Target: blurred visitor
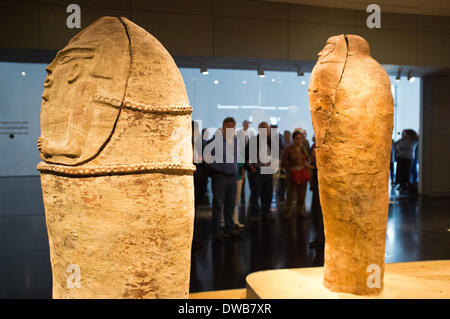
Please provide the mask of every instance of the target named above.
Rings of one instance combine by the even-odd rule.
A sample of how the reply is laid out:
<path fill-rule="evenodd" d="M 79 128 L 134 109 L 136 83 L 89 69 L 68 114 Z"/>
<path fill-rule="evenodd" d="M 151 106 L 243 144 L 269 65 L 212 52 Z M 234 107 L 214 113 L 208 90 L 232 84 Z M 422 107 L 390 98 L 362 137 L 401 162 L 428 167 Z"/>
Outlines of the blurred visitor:
<path fill-rule="evenodd" d="M 291 211 L 295 193 L 297 194 L 297 199 L 296 203 L 298 216 L 302 218 L 306 217 L 305 208 L 305 199 L 307 187 L 307 184 L 311 174 L 309 170 L 313 168 L 309 163 L 309 155 L 307 149 L 305 148 L 304 135 L 300 130 L 296 130 L 292 136 L 293 140 L 293 144 L 287 147 L 283 155 L 282 164 L 286 171 L 287 183 L 287 197 L 285 210 L 284 214 L 286 218 L 291 218 Z"/>
<path fill-rule="evenodd" d="M 414 184 L 413 185 L 418 183 L 418 171 L 417 167 L 419 160 L 419 135 L 414 130 L 410 130 L 410 134 L 415 143 L 415 144 L 413 148 L 413 156 L 411 168 L 410 179 L 410 184 Z"/>
<path fill-rule="evenodd" d="M 311 214 L 315 230 L 315 234 L 314 241 L 309 244 L 310 248 L 322 247 L 325 241 L 322 210 L 321 207 L 319 194 L 318 175 L 317 167 L 316 162 L 316 156 L 315 152 L 316 146 L 315 142 L 315 138 L 313 135 L 313 144 L 311 147 L 310 158 L 312 167 L 312 175 L 310 183 L 310 190 L 312 191 Z"/>
<path fill-rule="evenodd" d="M 286 172 L 284 168 L 280 166 L 280 174 L 279 178 L 277 194 L 278 200 L 279 202 L 283 202 L 285 201 L 286 193 L 287 180 L 286 179 Z M 283 134 L 284 142 L 284 148 L 281 154 L 280 158 L 282 158 L 285 150 L 292 143 L 292 139 L 291 132 L 287 130 L 285 130 Z"/>
<path fill-rule="evenodd" d="M 401 139 L 396 143 L 396 155 L 397 163 L 396 178 L 396 182 L 399 186 L 400 193 L 404 194 L 408 193 L 410 185 L 409 181 L 410 179 L 411 166 L 413 161 L 414 155 L 414 147 L 416 143 L 416 139 L 414 135 L 413 130 L 403 130 Z"/>
<path fill-rule="evenodd" d="M 274 170 L 273 177 L 273 190 L 277 190 L 278 186 L 278 182 L 280 174 L 280 165 L 281 153 L 282 155 L 284 148 L 285 150 L 285 144 L 283 135 L 278 131 L 278 125 L 270 125 L 270 134 L 272 134 L 278 136 L 278 146 L 279 144 L 278 150 L 277 163 L 273 163 L 277 168 L 275 172 Z"/>
<path fill-rule="evenodd" d="M 245 226 L 244 224 L 240 223 L 239 218 L 239 204 L 241 196 L 241 192 L 243 185 L 245 169 L 244 168 L 244 163 L 238 163 L 237 166 L 236 180 L 237 186 L 237 191 L 236 195 L 235 208 L 233 218 L 234 224 L 235 222 L 236 227 L 240 228 L 244 228 Z"/>
<path fill-rule="evenodd" d="M 249 182 L 251 192 L 250 197 L 250 216 L 254 218 L 261 217 L 268 220 L 273 221 L 270 211 L 273 191 L 273 175 L 266 171 L 262 172 L 262 168 L 269 168 L 271 165 L 270 159 L 268 162 L 262 162 L 261 156 L 271 156 L 271 140 L 269 126 L 267 122 L 261 122 L 259 125 L 259 134 L 256 136 L 250 139 L 247 145 L 245 154 L 246 162 L 245 167 L 248 172 Z M 250 155 L 250 145 L 256 145 L 256 154 Z M 260 145 L 267 145 L 267 153 L 260 149 Z M 249 160 L 254 156 L 256 158 L 255 162 Z"/>
<path fill-rule="evenodd" d="M 237 142 L 234 129 L 236 123 L 233 117 L 228 117 L 223 120 L 222 128 L 217 131 L 209 143 L 214 143 L 215 147 L 222 147 L 220 150 L 214 148 L 211 152 L 212 158 L 207 158 L 211 172 L 213 201 L 212 206 L 212 234 L 214 240 L 221 240 L 227 238 L 237 237 L 239 234 L 236 230 L 233 218 L 237 187 L 236 182 L 237 160 Z M 225 223 L 224 233 L 220 229 L 220 224 L 222 213 L 222 211 Z M 221 149 L 223 157 L 217 160 L 216 153 L 220 154 Z"/>
<path fill-rule="evenodd" d="M 392 140 L 391 152 L 390 163 L 390 173 L 391 185 L 392 185 L 396 184 L 395 177 L 395 170 L 396 152 L 395 143 L 393 139 Z"/>
<path fill-rule="evenodd" d="M 242 137 L 246 144 L 248 143 L 249 139 L 255 136 L 255 132 L 250 128 L 250 124 L 248 120 L 244 120 L 242 124 L 242 128 L 236 131 L 236 135 L 238 138 Z"/>
<path fill-rule="evenodd" d="M 244 120 L 242 124 L 242 128 L 238 130 L 237 129 L 236 136 L 237 134 L 237 139 L 245 142 L 240 144 L 243 145 L 243 150 L 241 151 L 245 152 L 245 148 L 248 143 L 249 139 L 255 136 L 255 132 L 254 131 L 250 126 L 250 121 L 246 120 Z M 242 178 L 242 185 L 241 190 L 239 193 L 240 198 L 240 202 L 245 205 L 245 183 L 246 179 L 245 172 L 245 166 L 244 168 L 244 172 Z"/>
<path fill-rule="evenodd" d="M 283 133 L 284 140 L 285 144 L 286 147 L 290 145 L 292 141 L 291 138 L 291 132 L 287 130 L 286 129 Z"/>
<path fill-rule="evenodd" d="M 191 121 L 192 135 L 192 140 L 193 158 L 193 162 L 196 168 L 193 174 L 194 182 L 194 205 L 196 211 L 199 204 L 201 196 L 201 179 L 202 179 L 200 167 L 203 161 L 202 156 L 202 150 L 196 148 L 198 138 L 201 138 L 199 128 L 199 124 L 195 121 Z"/>
<path fill-rule="evenodd" d="M 203 127 L 201 135 L 197 137 L 202 141 L 197 145 L 201 145 L 201 153 L 199 149 L 199 151 L 201 158 L 201 162 L 196 165 L 197 179 L 197 184 L 195 184 L 195 190 L 197 193 L 197 202 L 198 202 L 197 206 L 210 206 L 210 201 L 207 189 L 209 179 L 209 175 L 210 175 L 208 166 L 203 159 L 203 152 L 207 143 L 209 139 L 209 133 L 207 129 Z"/>

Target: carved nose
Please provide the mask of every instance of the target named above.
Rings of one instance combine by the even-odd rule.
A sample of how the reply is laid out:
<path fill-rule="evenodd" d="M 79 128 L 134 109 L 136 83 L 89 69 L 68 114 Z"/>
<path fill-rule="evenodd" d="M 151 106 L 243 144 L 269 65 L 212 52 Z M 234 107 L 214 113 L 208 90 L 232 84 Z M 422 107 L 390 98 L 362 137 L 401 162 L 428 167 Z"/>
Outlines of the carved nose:
<path fill-rule="evenodd" d="M 49 101 L 48 100 L 49 95 L 48 90 L 51 86 L 52 82 L 53 82 L 51 77 L 48 75 L 43 85 L 44 86 L 44 90 L 42 95 L 41 96 L 45 101 Z"/>

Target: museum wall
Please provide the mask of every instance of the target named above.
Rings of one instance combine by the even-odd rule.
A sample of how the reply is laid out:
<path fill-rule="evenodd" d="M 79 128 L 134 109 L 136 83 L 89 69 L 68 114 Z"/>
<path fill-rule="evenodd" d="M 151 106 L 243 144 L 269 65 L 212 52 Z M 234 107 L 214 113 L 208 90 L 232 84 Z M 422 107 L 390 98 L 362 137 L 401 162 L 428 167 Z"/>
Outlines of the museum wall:
<path fill-rule="evenodd" d="M 449 89 L 450 85 L 450 76 L 446 75 L 430 75 L 424 77 L 422 83 L 423 87 L 422 94 L 422 111 L 421 122 L 422 132 L 421 137 L 422 157 L 420 166 L 422 178 L 421 193 L 436 196 L 446 196 L 450 195 L 450 150 L 449 146 L 450 134 L 449 117 L 450 119 L 450 93 Z"/>
<path fill-rule="evenodd" d="M 367 39 L 371 46 L 373 57 L 383 64 L 444 67 L 450 67 L 450 61 L 447 57 L 450 47 L 450 17 L 428 16 L 386 13 L 382 11 L 381 22 L 382 29 L 367 29 L 366 22 L 368 13 L 361 11 L 258 1 L 234 0 L 190 0 L 188 6 L 184 0 L 148 1 L 143 0 L 89 1 L 72 1 L 31 0 L 27 1 L 0 1 L 0 48 L 21 49 L 55 50 L 60 48 L 79 30 L 66 28 L 66 6 L 72 2 L 81 5 L 81 26 L 85 27 L 99 17 L 104 15 L 125 16 L 146 29 L 159 39 L 173 56 L 202 56 L 314 61 L 323 44 L 331 34 L 348 33 L 356 33 Z"/>
<path fill-rule="evenodd" d="M 9 176 L 25 176 L 38 175 L 39 173 L 36 169 L 36 165 L 40 162 L 39 152 L 36 145 L 37 139 L 40 135 L 40 109 L 41 97 L 43 90 L 42 84 L 46 76 L 45 64 L 37 63 L 13 63 L 0 61 L 0 172 L 0 177 Z"/>

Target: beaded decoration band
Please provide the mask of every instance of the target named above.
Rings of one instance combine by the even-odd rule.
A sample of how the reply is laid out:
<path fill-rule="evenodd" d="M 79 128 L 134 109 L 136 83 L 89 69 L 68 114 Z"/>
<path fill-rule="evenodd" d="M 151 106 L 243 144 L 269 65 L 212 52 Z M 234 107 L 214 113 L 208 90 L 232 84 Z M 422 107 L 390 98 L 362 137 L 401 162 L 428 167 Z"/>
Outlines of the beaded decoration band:
<path fill-rule="evenodd" d="M 123 106 L 128 109 L 144 112 L 164 113 L 179 114 L 191 114 L 194 109 L 190 106 L 150 106 L 135 102 L 126 101 Z M 107 104 L 119 109 L 122 104 L 120 100 L 96 95 L 94 98 L 94 100 L 100 103 Z"/>
<path fill-rule="evenodd" d="M 118 175 L 138 173 L 149 172 L 167 171 L 182 172 L 195 172 L 195 165 L 171 164 L 162 163 L 156 164 L 134 164 L 124 165 L 106 166 L 84 167 L 74 167 L 51 164 L 40 162 L 37 166 L 37 170 L 41 172 L 50 172 L 60 174 L 77 176 L 88 175 L 92 176 L 111 175 Z"/>

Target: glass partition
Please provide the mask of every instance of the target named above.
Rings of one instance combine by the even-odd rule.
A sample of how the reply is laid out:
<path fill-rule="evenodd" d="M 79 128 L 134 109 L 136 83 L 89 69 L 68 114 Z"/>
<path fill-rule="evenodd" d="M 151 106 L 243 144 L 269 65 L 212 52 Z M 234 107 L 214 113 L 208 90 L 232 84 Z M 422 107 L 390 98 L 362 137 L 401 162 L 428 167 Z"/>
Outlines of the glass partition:
<path fill-rule="evenodd" d="M 237 122 L 237 128 L 241 127 L 244 120 L 250 121 L 252 130 L 256 130 L 260 121 L 266 121 L 270 124 L 277 124 L 281 133 L 285 130 L 291 131 L 299 127 L 305 129 L 308 134 L 307 138 L 311 143 L 314 134 L 310 115 L 307 89 L 309 84 L 310 72 L 298 77 L 297 72 L 265 71 L 265 77 L 258 76 L 257 70 L 209 69 L 207 75 L 200 73 L 200 68 L 180 68 L 191 104 L 194 108 L 192 119 L 201 122 L 202 128 L 209 128 L 211 133 L 222 124 L 222 120 L 228 116 L 233 116 Z M 37 175 L 36 166 L 39 161 L 39 153 L 36 147 L 36 141 L 40 134 L 39 124 L 41 96 L 43 89 L 42 85 L 46 77 L 45 64 L 33 63 L 0 62 L 0 176 L 14 176 Z M 393 135 L 396 140 L 403 129 L 411 128 L 419 132 L 420 106 L 420 78 L 416 78 L 413 84 L 404 77 L 398 82 L 391 76 L 392 87 L 396 103 L 394 130 Z"/>

